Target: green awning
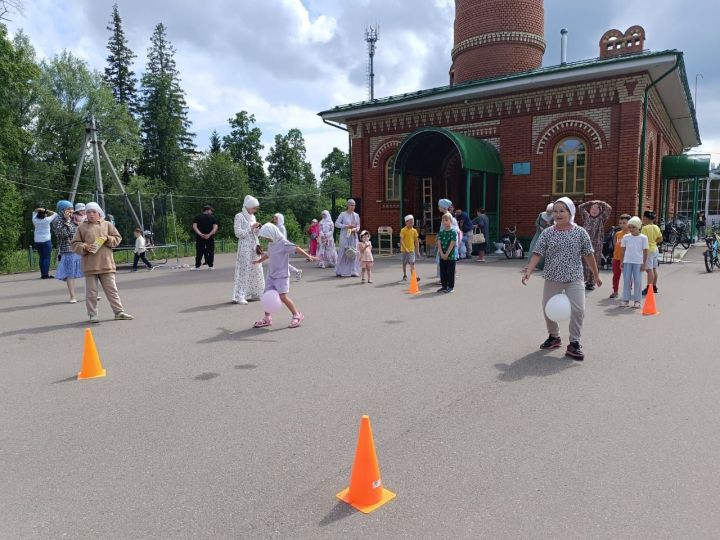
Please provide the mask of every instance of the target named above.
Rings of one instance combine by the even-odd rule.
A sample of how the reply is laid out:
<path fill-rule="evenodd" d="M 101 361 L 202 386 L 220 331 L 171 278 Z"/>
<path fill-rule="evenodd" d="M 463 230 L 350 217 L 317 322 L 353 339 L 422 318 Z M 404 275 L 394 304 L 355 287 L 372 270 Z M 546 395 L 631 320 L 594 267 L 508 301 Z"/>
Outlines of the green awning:
<path fill-rule="evenodd" d="M 702 154 L 692 155 L 685 154 L 681 155 L 668 155 L 663 157 L 662 162 L 662 176 L 664 179 L 701 178 L 708 177 L 710 170 L 710 162 L 711 156 L 708 154 Z"/>
<path fill-rule="evenodd" d="M 499 175 L 503 175 L 503 165 L 497 150 L 493 145 L 484 140 L 471 137 L 444 128 L 426 127 L 415 131 L 407 136 L 400 145 L 396 154 L 395 165 L 395 170 L 404 170 L 408 157 L 412 154 L 412 150 L 424 143 L 432 143 L 431 139 L 445 139 L 454 145 L 460 155 L 462 168 L 475 172 L 484 172 Z"/>

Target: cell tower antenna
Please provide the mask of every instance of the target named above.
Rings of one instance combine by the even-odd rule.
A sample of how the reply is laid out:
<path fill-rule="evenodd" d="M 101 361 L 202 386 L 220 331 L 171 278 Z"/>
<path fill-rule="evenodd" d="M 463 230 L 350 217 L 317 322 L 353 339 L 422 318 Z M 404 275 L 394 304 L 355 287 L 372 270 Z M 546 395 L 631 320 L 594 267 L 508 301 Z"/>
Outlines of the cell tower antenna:
<path fill-rule="evenodd" d="M 379 39 L 379 26 L 376 22 L 376 24 L 365 29 L 365 40 L 368 46 L 368 69 L 367 73 L 368 77 L 368 83 L 370 100 L 374 100 L 374 57 L 376 48 L 376 44 Z"/>

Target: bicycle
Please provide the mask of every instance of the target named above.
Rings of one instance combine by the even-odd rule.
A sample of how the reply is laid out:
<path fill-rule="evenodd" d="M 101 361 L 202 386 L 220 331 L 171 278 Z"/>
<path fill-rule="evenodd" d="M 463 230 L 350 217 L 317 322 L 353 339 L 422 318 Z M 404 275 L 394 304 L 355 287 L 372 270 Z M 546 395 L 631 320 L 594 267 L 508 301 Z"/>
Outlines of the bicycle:
<path fill-rule="evenodd" d="M 525 254 L 524 249 L 517 238 L 516 230 L 518 226 L 514 226 L 512 229 L 508 227 L 506 229 L 506 234 L 502 236 L 503 251 L 507 259 L 518 258 L 525 259 Z"/>
<path fill-rule="evenodd" d="M 687 233 L 687 223 L 678 219 L 673 222 L 670 225 L 669 243 L 674 247 L 681 244 L 685 249 L 689 249 L 691 241 L 689 236 Z"/>
<path fill-rule="evenodd" d="M 706 244 L 708 249 L 704 253 L 704 260 L 706 269 L 708 273 L 712 273 L 716 266 L 720 269 L 720 231 L 713 229 L 712 236 L 708 235 L 705 239 Z"/>

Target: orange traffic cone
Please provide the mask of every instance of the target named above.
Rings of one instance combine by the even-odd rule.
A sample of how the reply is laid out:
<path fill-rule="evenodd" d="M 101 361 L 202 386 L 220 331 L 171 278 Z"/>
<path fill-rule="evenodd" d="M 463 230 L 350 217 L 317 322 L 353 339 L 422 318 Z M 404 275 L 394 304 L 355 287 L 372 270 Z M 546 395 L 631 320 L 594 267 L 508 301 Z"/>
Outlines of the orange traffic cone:
<path fill-rule="evenodd" d="M 81 372 L 78 373 L 78 380 L 84 379 L 97 378 L 106 376 L 106 371 L 102 366 L 96 347 L 90 328 L 85 330 L 85 341 L 83 355 Z"/>
<path fill-rule="evenodd" d="M 646 298 L 642 311 L 642 315 L 653 315 L 660 314 L 656 307 L 654 292 L 654 287 L 651 283 L 648 286 Z"/>
<path fill-rule="evenodd" d="M 410 294 L 414 295 L 420 293 L 417 277 L 415 270 L 414 269 L 411 273 L 410 282 L 409 287 L 407 292 Z"/>
<path fill-rule="evenodd" d="M 382 485 L 379 467 L 375 450 L 373 437 L 371 429 L 369 416 L 362 415 L 359 435 L 349 488 L 345 489 L 336 495 L 338 498 L 364 513 L 370 513 L 394 498 L 396 494 L 385 489 Z"/>

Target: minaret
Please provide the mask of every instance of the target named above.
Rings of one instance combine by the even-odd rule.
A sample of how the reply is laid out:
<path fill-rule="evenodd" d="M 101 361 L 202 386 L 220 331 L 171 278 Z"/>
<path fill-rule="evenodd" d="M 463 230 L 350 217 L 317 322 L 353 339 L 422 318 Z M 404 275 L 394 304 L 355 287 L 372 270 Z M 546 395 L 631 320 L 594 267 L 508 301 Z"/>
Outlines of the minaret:
<path fill-rule="evenodd" d="M 531 70 L 541 67 L 546 44 L 544 38 L 544 9 L 543 0 L 455 0 L 456 12 L 454 27 L 454 46 L 452 52 L 452 66 L 450 72 L 451 83 L 459 83 Z"/>

